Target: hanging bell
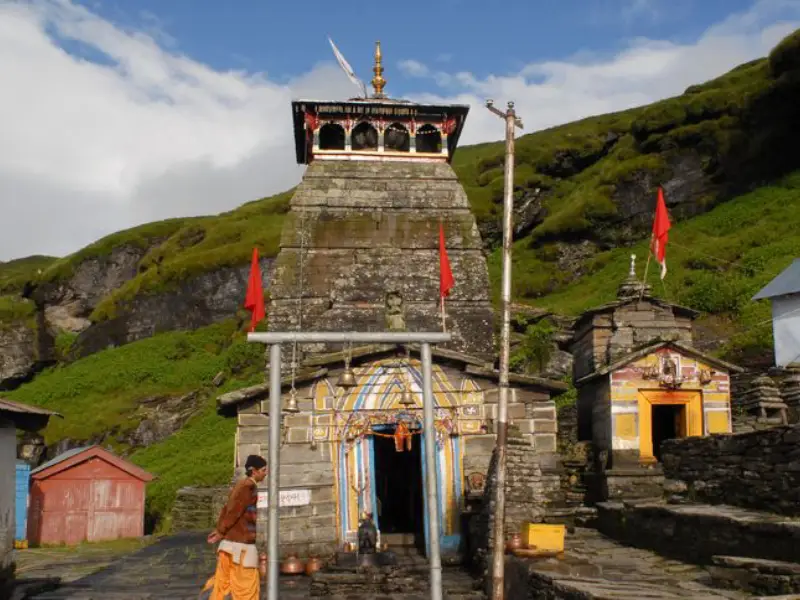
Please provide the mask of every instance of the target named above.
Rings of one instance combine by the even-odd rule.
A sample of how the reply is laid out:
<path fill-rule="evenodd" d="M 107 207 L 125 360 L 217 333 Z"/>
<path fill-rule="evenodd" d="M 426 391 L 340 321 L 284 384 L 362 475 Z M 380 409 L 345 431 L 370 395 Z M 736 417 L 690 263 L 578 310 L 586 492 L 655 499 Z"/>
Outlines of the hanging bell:
<path fill-rule="evenodd" d="M 415 405 L 411 391 L 406 387 L 404 386 L 401 393 L 401 397 L 399 401 L 399 404 L 405 407 L 407 407 Z"/>
<path fill-rule="evenodd" d="M 347 388 L 356 386 L 356 380 L 355 375 L 352 369 L 347 365 L 339 377 L 337 384 L 339 387 L 343 387 Z"/>
<path fill-rule="evenodd" d="M 298 413 L 300 409 L 299 408 L 296 396 L 296 394 L 293 389 L 286 404 L 284 411 L 287 413 Z"/>

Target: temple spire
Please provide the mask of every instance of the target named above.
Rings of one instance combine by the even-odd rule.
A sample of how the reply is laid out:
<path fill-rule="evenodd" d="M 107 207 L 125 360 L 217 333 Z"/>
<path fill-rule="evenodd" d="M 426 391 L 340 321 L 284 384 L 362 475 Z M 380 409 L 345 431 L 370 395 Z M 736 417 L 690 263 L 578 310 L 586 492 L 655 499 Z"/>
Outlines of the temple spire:
<path fill-rule="evenodd" d="M 383 77 L 382 56 L 380 41 L 377 41 L 374 57 L 375 63 L 373 70 L 374 76 L 371 81 L 374 91 L 373 98 L 385 98 L 383 91 L 386 81 Z"/>

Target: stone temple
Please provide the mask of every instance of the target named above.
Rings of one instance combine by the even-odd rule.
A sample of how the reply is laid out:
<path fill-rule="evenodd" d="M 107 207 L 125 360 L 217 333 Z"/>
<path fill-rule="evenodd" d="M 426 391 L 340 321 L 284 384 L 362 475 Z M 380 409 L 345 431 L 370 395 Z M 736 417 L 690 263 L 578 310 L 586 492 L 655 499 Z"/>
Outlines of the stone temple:
<path fill-rule="evenodd" d="M 293 197 L 272 274 L 267 311 L 271 331 L 439 331 L 442 327 L 439 299 L 439 227 L 443 224 L 455 285 L 447 301 L 446 328 L 454 337 L 450 345 L 433 348 L 433 377 L 441 547 L 444 556 L 464 554 L 466 499 L 483 485 L 494 445 L 498 371 L 488 273 L 481 237 L 465 193 L 450 165 L 469 110 L 465 105 L 426 105 L 387 98 L 378 44 L 371 97 L 337 101 L 298 100 L 292 103 L 297 160 L 308 167 Z M 306 346 L 284 348 L 281 472 L 281 551 L 329 553 L 355 542 L 360 514 L 373 512 L 380 536 L 401 534 L 426 550 L 424 478 L 432 471 L 423 464 L 421 366 L 417 347 L 385 345 L 358 347 Z M 561 382 L 513 374 L 508 419 L 543 465 L 556 460 L 556 410 L 550 396 L 567 389 Z M 237 465 L 250 453 L 268 454 L 268 384 L 262 384 L 219 397 L 220 411 L 238 418 L 236 453 Z M 266 502 L 259 506 L 259 535 L 263 544 L 266 533 Z"/>

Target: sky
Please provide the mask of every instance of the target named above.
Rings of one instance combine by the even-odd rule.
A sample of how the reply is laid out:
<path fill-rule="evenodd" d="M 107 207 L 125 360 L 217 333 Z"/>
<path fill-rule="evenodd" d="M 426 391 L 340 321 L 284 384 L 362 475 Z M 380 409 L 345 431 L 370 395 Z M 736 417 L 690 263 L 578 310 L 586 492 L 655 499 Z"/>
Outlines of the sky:
<path fill-rule="evenodd" d="M 303 167 L 295 163 L 290 107 L 291 99 L 343 100 L 359 93 L 337 66 L 326 38 L 331 37 L 362 80 L 370 80 L 374 42 L 381 40 L 388 95 L 420 102 L 471 104 L 461 145 L 501 139 L 504 124 L 482 106 L 488 97 L 501 106 L 512 99 L 528 132 L 681 94 L 690 85 L 708 80 L 743 62 L 765 55 L 784 36 L 800 26 L 800 0 L 511 0 L 493 5 L 475 0 L 404 0 L 400 3 L 359 0 L 280 2 L 265 0 L 0 0 L 0 216 L 0 262 L 37 253 L 64 256 L 114 231 L 169 217 L 215 214 L 292 187 L 302 178 Z"/>

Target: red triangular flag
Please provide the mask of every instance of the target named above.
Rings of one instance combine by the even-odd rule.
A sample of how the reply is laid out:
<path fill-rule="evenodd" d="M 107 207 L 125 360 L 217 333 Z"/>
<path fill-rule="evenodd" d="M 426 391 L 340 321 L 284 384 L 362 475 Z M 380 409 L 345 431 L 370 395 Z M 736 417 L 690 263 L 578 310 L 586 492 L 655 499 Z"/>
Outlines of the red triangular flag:
<path fill-rule="evenodd" d="M 454 280 L 445 246 L 445 239 L 443 225 L 440 221 L 439 244 L 440 274 L 440 298 L 444 298 L 448 296 L 454 284 Z"/>
<path fill-rule="evenodd" d="M 671 226 L 664 198 L 663 189 L 659 187 L 654 221 L 652 234 L 651 249 L 656 260 L 661 266 L 661 272 L 660 276 L 663 280 L 667 271 L 665 256 L 666 246 L 668 239 L 668 232 Z"/>
<path fill-rule="evenodd" d="M 261 272 L 258 257 L 258 251 L 255 247 L 253 251 L 251 267 L 244 308 L 251 312 L 251 321 L 250 332 L 254 331 L 257 323 L 265 318 L 264 296 Z"/>

